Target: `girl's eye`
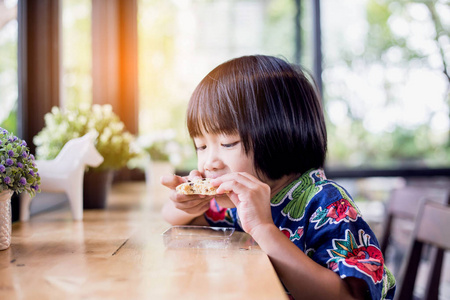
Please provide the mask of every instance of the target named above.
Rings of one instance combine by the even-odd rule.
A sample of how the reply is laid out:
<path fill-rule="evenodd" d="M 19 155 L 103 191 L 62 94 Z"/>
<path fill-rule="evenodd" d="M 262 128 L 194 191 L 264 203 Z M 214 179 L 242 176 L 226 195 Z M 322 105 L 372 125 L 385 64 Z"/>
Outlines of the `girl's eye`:
<path fill-rule="evenodd" d="M 198 146 L 196 147 L 196 151 L 200 151 L 206 149 L 206 145 L 201 145 L 203 146 Z"/>
<path fill-rule="evenodd" d="M 222 147 L 229 148 L 236 146 L 240 141 L 238 141 L 231 143 L 221 144 Z"/>

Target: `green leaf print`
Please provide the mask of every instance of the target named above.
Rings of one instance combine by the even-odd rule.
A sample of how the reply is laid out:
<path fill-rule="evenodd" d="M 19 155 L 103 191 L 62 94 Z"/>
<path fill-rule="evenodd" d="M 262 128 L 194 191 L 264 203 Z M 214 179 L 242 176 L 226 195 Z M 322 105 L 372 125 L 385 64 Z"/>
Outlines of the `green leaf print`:
<path fill-rule="evenodd" d="M 304 173 L 300 178 L 294 181 L 286 187 L 271 199 L 272 205 L 278 205 L 285 201 L 289 201 L 289 203 L 284 207 L 282 212 L 286 215 L 291 219 L 297 220 L 301 219 L 304 215 L 306 205 L 312 198 L 322 188 L 319 186 L 315 186 L 315 182 L 311 174 L 314 170 L 310 170 Z"/>
<path fill-rule="evenodd" d="M 382 299 L 385 299 L 389 290 L 393 288 L 396 284 L 396 281 L 394 276 L 390 270 L 384 264 L 384 269 L 385 271 L 383 283 L 382 295 Z"/>
<path fill-rule="evenodd" d="M 317 221 L 318 221 L 318 223 L 315 227 L 316 229 L 321 227 L 322 226 L 327 222 L 328 222 L 328 218 L 326 216 L 328 212 L 328 210 L 326 209 L 322 209 L 319 207 L 315 214 L 314 219 L 313 217 L 312 222 Z"/>
<path fill-rule="evenodd" d="M 277 205 L 283 202 L 288 196 L 290 194 L 296 189 L 298 188 L 298 186 L 302 184 L 304 180 L 303 177 L 305 176 L 303 176 L 298 179 L 294 181 L 284 188 L 271 199 L 271 203 Z"/>
<path fill-rule="evenodd" d="M 343 257 L 345 257 L 347 256 L 347 252 L 353 252 L 354 249 L 358 248 L 358 246 L 354 237 L 353 234 L 347 234 L 346 240 L 338 240 L 334 241 L 335 249 L 333 252 L 340 253 L 345 253 Z"/>
<path fill-rule="evenodd" d="M 313 185 L 309 185 L 306 189 L 302 190 L 302 194 L 294 192 L 293 196 L 293 200 L 292 200 L 284 207 L 283 212 L 291 218 L 297 220 L 302 218 L 304 214 L 306 205 L 312 198 L 321 189 Z"/>

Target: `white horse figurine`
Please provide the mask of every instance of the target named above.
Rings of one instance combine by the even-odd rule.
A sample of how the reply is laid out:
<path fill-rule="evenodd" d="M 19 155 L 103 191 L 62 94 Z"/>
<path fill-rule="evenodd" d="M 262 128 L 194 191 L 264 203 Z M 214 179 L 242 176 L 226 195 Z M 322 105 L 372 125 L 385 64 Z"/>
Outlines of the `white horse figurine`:
<path fill-rule="evenodd" d="M 42 192 L 64 192 L 67 196 L 70 203 L 72 215 L 74 220 L 83 220 L 83 179 L 86 166 L 96 167 L 100 165 L 104 159 L 95 147 L 94 142 L 99 133 L 91 132 L 79 138 L 72 139 L 66 143 L 55 159 L 51 160 L 36 160 L 35 162 L 41 179 L 41 183 L 40 187 Z M 21 193 L 20 221 L 25 221 L 29 220 L 29 212 L 31 201 L 31 197 L 26 193 Z"/>

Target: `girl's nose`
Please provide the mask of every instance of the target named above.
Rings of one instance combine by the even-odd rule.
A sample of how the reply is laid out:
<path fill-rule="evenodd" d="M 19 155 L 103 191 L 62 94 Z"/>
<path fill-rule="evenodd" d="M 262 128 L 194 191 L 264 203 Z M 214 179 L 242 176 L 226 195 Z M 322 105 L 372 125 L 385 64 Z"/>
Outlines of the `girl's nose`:
<path fill-rule="evenodd" d="M 217 152 L 215 151 L 211 151 L 205 161 L 204 168 L 206 170 L 211 171 L 219 169 L 223 167 L 223 162 L 217 154 Z"/>

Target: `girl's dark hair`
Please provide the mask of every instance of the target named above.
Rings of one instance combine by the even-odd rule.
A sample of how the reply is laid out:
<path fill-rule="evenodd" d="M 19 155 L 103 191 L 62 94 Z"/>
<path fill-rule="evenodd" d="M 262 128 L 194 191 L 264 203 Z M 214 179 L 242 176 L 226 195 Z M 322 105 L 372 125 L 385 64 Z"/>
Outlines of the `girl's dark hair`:
<path fill-rule="evenodd" d="M 275 57 L 258 55 L 241 57 L 226 62 L 216 67 L 199 83 L 190 100 L 187 112 L 187 125 L 191 138 L 201 136 L 203 132 L 214 134 L 239 134 L 246 154 L 253 151 L 255 169 L 273 180 L 280 178 L 284 175 L 301 174 L 312 168 L 319 168 L 324 166 L 327 148 L 326 128 L 320 99 L 314 87 L 300 68 Z"/>

